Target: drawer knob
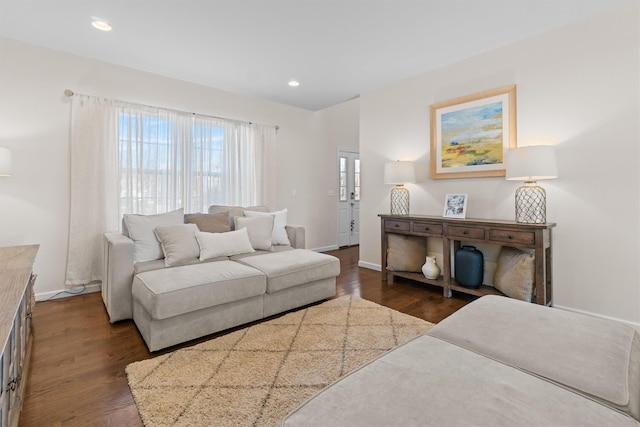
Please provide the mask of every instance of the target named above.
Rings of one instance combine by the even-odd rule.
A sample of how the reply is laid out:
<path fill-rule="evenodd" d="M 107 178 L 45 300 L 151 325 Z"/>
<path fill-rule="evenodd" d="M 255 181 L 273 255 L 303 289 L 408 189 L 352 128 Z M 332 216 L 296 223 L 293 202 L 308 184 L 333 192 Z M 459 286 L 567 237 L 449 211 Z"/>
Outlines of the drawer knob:
<path fill-rule="evenodd" d="M 513 237 L 514 236 L 510 235 L 509 234 L 508 239 L 513 239 Z"/>
<path fill-rule="evenodd" d="M 429 227 L 426 227 L 423 229 L 428 230 L 429 230 Z"/>
<path fill-rule="evenodd" d="M 395 228 L 399 227 L 399 224 L 394 224 L 394 227 L 397 227 Z"/>
<path fill-rule="evenodd" d="M 463 235 L 467 235 L 469 233 L 466 231 L 467 230 L 463 231 Z"/>

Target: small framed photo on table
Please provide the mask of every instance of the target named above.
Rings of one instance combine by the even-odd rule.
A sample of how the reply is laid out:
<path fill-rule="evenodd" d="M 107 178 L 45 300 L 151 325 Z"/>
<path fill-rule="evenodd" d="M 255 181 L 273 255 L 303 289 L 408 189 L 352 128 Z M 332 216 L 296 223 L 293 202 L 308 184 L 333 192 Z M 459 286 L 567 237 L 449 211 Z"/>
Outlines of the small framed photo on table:
<path fill-rule="evenodd" d="M 467 201 L 468 199 L 467 194 L 446 194 L 443 216 L 447 218 L 457 218 L 464 219 L 466 215 Z"/>

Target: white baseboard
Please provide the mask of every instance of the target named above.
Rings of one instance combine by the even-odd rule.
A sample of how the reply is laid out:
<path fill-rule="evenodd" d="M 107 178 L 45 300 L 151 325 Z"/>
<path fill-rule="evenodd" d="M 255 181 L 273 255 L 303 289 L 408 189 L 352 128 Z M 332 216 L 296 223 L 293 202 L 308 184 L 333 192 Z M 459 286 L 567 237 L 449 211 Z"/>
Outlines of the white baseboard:
<path fill-rule="evenodd" d="M 325 252 L 330 251 L 337 250 L 340 248 L 336 245 L 334 245 L 330 246 L 322 247 L 310 249 L 311 251 L 320 252 Z"/>
<path fill-rule="evenodd" d="M 36 301 L 44 301 L 74 296 L 82 294 L 97 292 L 101 291 L 101 283 L 92 283 L 83 287 L 82 285 L 77 285 L 71 288 L 64 289 L 57 291 L 46 292 L 40 293 L 36 293 L 35 296 Z"/>
<path fill-rule="evenodd" d="M 577 309 L 572 308 L 564 306 L 554 304 L 553 307 L 561 310 L 583 314 L 591 316 L 608 320 L 614 321 L 625 324 L 634 328 L 640 333 L 640 322 L 633 322 L 614 317 L 599 314 Z"/>
<path fill-rule="evenodd" d="M 381 265 L 372 263 L 365 262 L 360 260 L 359 262 L 358 260 L 358 266 L 361 267 L 377 271 L 382 271 Z"/>

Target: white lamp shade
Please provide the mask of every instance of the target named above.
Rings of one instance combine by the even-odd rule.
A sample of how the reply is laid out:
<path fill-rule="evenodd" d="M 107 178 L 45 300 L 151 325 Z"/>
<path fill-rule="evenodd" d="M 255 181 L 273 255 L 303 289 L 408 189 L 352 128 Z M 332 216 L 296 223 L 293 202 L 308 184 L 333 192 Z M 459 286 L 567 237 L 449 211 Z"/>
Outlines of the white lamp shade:
<path fill-rule="evenodd" d="M 12 160 L 11 149 L 4 147 L 0 147 L 0 176 L 10 176 L 12 169 Z"/>
<path fill-rule="evenodd" d="M 415 183 L 415 174 L 414 163 L 409 161 L 397 161 L 385 163 L 384 176 L 384 180 L 385 184 L 394 184 Z"/>
<path fill-rule="evenodd" d="M 555 153 L 553 146 L 528 146 L 508 150 L 506 160 L 506 180 L 535 181 L 545 179 L 557 178 L 558 174 Z"/>

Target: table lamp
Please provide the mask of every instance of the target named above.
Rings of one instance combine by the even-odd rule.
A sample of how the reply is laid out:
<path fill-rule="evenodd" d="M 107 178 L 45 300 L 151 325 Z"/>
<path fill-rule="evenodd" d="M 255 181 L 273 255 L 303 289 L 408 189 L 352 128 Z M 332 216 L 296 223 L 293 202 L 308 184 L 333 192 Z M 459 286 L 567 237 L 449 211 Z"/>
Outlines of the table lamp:
<path fill-rule="evenodd" d="M 524 181 L 524 185 L 517 188 L 515 195 L 516 217 L 516 223 L 546 223 L 546 193 L 544 189 L 536 184 L 537 180 L 557 178 L 558 174 L 554 148 L 550 146 L 528 146 L 508 150 L 506 160 L 506 179 Z"/>
<path fill-rule="evenodd" d="M 415 183 L 415 174 L 414 163 L 409 161 L 397 161 L 395 162 L 389 162 L 385 164 L 384 175 L 384 180 L 385 184 L 394 184 L 397 186 L 391 189 L 390 199 L 391 215 L 409 215 L 409 190 L 403 187 L 405 183 Z"/>

